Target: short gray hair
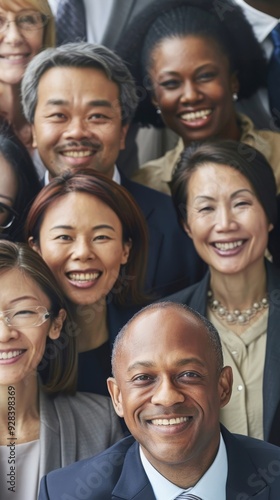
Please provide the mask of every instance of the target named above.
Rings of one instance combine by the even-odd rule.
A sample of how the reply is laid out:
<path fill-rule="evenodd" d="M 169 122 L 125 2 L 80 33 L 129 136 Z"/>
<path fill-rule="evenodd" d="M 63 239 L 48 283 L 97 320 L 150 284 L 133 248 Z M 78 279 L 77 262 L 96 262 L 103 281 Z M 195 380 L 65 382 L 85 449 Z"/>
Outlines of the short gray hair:
<path fill-rule="evenodd" d="M 112 371 L 114 378 L 117 370 L 117 358 L 125 344 L 125 337 L 131 324 L 138 318 L 149 311 L 171 308 L 176 309 L 180 312 L 182 312 L 186 315 L 188 314 L 199 321 L 206 331 L 216 359 L 217 372 L 220 373 L 223 367 L 224 362 L 221 341 L 218 332 L 212 323 L 205 317 L 195 310 L 186 305 L 165 301 L 151 304 L 143 308 L 134 315 L 123 327 L 119 332 L 114 342 L 112 353 Z"/>
<path fill-rule="evenodd" d="M 37 104 L 39 83 L 42 76 L 46 71 L 54 67 L 95 68 L 102 70 L 110 80 L 118 85 L 120 92 L 120 102 L 122 113 L 122 125 L 129 123 L 132 119 L 138 103 L 138 99 L 135 84 L 131 74 L 125 64 L 119 56 L 109 49 L 101 45 L 97 45 L 85 42 L 68 43 L 55 48 L 48 48 L 36 55 L 29 64 L 26 69 L 22 82 L 21 90 L 22 96 L 22 102 L 24 114 L 29 123 L 33 123 L 35 111 Z"/>

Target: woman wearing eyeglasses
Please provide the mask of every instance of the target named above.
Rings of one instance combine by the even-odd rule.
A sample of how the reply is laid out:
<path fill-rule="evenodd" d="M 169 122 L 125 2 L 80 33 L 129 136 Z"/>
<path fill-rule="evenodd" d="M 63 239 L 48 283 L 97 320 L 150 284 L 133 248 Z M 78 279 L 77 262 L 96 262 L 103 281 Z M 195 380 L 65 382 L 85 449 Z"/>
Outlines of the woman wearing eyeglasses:
<path fill-rule="evenodd" d="M 1 500 L 37 500 L 40 477 L 48 472 L 104 450 L 122 437 L 118 421 L 109 399 L 95 394 L 75 393 L 76 373 L 76 348 L 75 339 L 67 325 L 66 314 L 66 307 L 63 296 L 51 272 L 40 256 L 24 245 L 0 240 L 0 419 L 0 470 Z M 50 369 L 48 378 L 44 385 L 37 376 L 45 363 L 49 363 Z"/>
<path fill-rule="evenodd" d="M 20 96 L 20 85 L 26 66 L 36 54 L 45 48 L 55 46 L 55 26 L 51 11 L 47 0 L 0 0 L 0 114 L 13 124 L 15 130 L 25 145 L 32 151 L 32 142 L 31 129 L 29 125 L 26 121 L 22 112 Z"/>
<path fill-rule="evenodd" d="M 37 173 L 30 156 L 28 152 L 22 143 L 15 135 L 6 122 L 0 120 L 0 222 L 0 239 L 6 238 L 15 241 L 23 241 L 23 228 L 26 214 L 31 203 L 41 188 Z"/>

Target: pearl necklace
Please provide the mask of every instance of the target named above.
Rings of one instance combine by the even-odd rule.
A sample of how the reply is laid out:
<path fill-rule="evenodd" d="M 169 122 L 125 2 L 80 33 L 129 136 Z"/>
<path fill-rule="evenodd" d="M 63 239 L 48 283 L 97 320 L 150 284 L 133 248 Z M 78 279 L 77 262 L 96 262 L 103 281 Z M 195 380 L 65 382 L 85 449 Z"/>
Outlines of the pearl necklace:
<path fill-rule="evenodd" d="M 262 298 L 260 302 L 254 302 L 251 308 L 241 311 L 237 309 L 231 312 L 226 307 L 221 304 L 219 300 L 215 299 L 211 290 L 210 289 L 207 293 L 209 305 L 210 309 L 215 313 L 222 319 L 226 321 L 227 323 L 232 324 L 238 323 L 239 324 L 245 324 L 249 322 L 255 315 L 265 308 L 269 306 L 268 300 L 266 297 Z"/>

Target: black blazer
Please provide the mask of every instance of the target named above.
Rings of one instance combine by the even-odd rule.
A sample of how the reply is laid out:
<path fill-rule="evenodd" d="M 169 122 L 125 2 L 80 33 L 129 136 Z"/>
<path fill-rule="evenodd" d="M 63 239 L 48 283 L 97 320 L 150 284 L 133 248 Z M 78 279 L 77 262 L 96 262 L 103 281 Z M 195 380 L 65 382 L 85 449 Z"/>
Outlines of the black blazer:
<path fill-rule="evenodd" d="M 264 439 L 274 444 L 280 445 L 280 270 L 266 260 L 267 282 L 267 287 L 270 304 L 267 331 L 267 338 L 265 360 L 263 383 L 263 421 Z M 166 298 L 165 300 L 185 304 L 191 307 L 206 317 L 207 307 L 207 293 L 209 285 L 210 274 L 208 272 L 202 280 L 198 283 Z"/>
<path fill-rule="evenodd" d="M 132 195 L 144 214 L 148 226 L 149 234 L 149 249 L 148 266 L 146 278 L 146 289 L 155 292 L 155 298 L 159 297 L 163 297 L 199 281 L 206 272 L 207 266 L 198 255 L 195 249 L 191 238 L 183 231 L 179 225 L 171 197 L 152 189 L 132 181 L 121 174 L 121 183 Z"/>
<path fill-rule="evenodd" d="M 147 476 L 143 468 L 139 454 L 139 446 L 131 435 L 95 457 L 77 462 L 63 469 L 56 470 L 43 477 L 38 500 L 58 500 L 64 498 L 86 498 L 90 500 L 156 500 Z M 279 448 L 259 440 L 239 435 L 231 434 L 222 426 L 222 432 L 226 447 L 228 459 L 228 474 L 226 488 L 226 500 L 279 500 L 280 484 L 279 466 L 280 462 L 280 452 Z"/>
<path fill-rule="evenodd" d="M 127 322 L 140 308 L 140 306 L 122 307 L 118 306 L 111 302 L 107 303 L 107 322 L 109 333 L 109 342 L 97 349 L 93 349 L 85 352 L 78 353 L 78 374 L 77 389 L 78 391 L 94 393 L 109 396 L 106 380 L 111 374 L 111 353 L 113 344 L 116 336 L 120 330 Z"/>

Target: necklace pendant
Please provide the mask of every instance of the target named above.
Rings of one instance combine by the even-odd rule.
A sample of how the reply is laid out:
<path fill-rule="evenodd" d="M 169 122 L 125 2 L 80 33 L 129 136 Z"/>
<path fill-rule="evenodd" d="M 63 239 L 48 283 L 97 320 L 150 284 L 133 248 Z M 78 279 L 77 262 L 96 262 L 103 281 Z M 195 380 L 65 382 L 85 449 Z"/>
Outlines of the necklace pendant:
<path fill-rule="evenodd" d="M 239 324 L 243 324 L 247 322 L 248 321 L 248 317 L 246 322 L 246 318 L 244 314 L 239 314 L 237 318 L 237 320 Z"/>

